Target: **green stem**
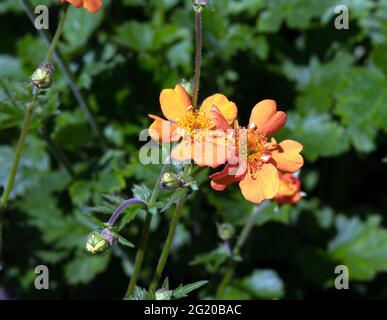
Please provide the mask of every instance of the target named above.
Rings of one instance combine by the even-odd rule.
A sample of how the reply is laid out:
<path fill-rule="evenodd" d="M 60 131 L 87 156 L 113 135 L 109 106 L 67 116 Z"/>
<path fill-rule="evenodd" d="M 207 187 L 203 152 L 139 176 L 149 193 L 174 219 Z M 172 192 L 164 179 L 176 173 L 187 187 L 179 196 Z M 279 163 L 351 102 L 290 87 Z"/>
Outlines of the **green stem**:
<path fill-rule="evenodd" d="M 156 269 L 154 276 L 149 289 L 150 292 L 154 292 L 157 288 L 163 271 L 167 262 L 175 233 L 178 224 L 180 220 L 182 209 L 186 201 L 187 191 L 184 191 L 182 197 L 178 201 L 173 216 L 169 230 L 167 238 L 158 263 Z"/>
<path fill-rule="evenodd" d="M 39 90 L 35 90 L 34 95 L 33 93 L 32 101 L 27 104 L 27 106 L 21 132 L 16 150 L 15 157 L 12 164 L 10 174 L 8 180 L 0 205 L 0 263 L 2 261 L 1 257 L 2 251 L 2 244 L 4 221 L 4 212 L 7 206 L 9 198 L 15 179 L 17 171 L 21 156 L 28 133 L 30 125 L 35 104 L 38 98 Z M 63 27 L 67 11 L 67 4 L 64 10 L 65 10 L 61 17 L 59 24 L 51 44 L 46 55 L 45 60 L 49 60 L 57 45 L 60 37 L 63 31 Z M 2 266 L 0 264 L 0 270 Z M 22 3 L 25 4 L 23 0 Z"/>
<path fill-rule="evenodd" d="M 234 248 L 232 252 L 231 258 L 228 263 L 227 269 L 217 290 L 216 297 L 218 300 L 222 298 L 225 290 L 227 286 L 230 282 L 233 277 L 236 263 L 236 259 L 250 234 L 256 222 L 256 218 L 261 211 L 269 205 L 269 201 L 266 201 L 255 207 L 252 213 L 248 219 L 247 219 L 245 224 Z"/>
<path fill-rule="evenodd" d="M 29 129 L 32 116 L 33 109 L 37 99 L 37 93 L 35 93 L 32 101 L 27 104 L 25 115 L 19 140 L 16 150 L 15 157 L 13 161 L 10 173 L 6 187 L 4 191 L 4 194 L 1 200 L 0 207 L 0 271 L 2 268 L 2 245 L 4 222 L 4 212 L 6 208 L 8 201 L 15 179 L 22 152 L 26 139 Z"/>
<path fill-rule="evenodd" d="M 139 275 L 142 265 L 143 260 L 147 246 L 149 237 L 151 221 L 153 216 L 148 209 L 146 215 L 145 220 L 141 236 L 140 241 L 139 247 L 136 255 L 132 277 L 131 277 L 125 297 L 125 299 L 129 299 L 132 294 L 139 277 Z M 159 194 L 161 186 L 160 185 L 162 177 L 169 165 L 170 164 L 165 164 L 162 168 L 159 176 L 157 180 L 150 199 L 148 205 L 149 208 L 155 204 Z"/>
<path fill-rule="evenodd" d="M 56 32 L 49 47 L 48 51 L 45 58 L 45 61 L 50 61 L 53 53 L 54 52 L 63 31 L 64 25 L 66 18 L 68 10 L 68 6 L 66 3 L 64 6 L 63 12 L 61 15 Z"/>
<path fill-rule="evenodd" d="M 5 189 L 4 194 L 1 201 L 0 208 L 0 212 L 3 212 L 8 202 L 9 196 L 12 189 L 15 178 L 17 172 L 18 164 L 19 164 L 22 152 L 28 132 L 32 116 L 33 109 L 37 99 L 37 93 L 35 93 L 32 101 L 27 104 L 27 106 L 23 123 L 21 132 L 16 150 L 15 157 L 11 169 L 6 188 Z"/>
<path fill-rule="evenodd" d="M 193 107 L 196 108 L 198 100 L 200 83 L 201 71 L 202 49 L 202 23 L 201 8 L 197 9 L 195 9 L 195 29 L 196 39 L 195 62 L 195 72 L 194 77 L 193 98 Z"/>

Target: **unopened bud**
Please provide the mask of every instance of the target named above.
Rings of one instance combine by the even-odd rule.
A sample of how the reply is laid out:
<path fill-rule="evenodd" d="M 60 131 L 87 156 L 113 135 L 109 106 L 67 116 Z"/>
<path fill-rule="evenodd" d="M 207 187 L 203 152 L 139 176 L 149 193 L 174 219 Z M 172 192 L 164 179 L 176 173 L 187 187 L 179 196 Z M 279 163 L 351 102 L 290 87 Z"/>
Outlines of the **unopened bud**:
<path fill-rule="evenodd" d="M 194 9 L 200 11 L 201 11 L 203 7 L 205 7 L 209 5 L 209 0 L 194 0 Z"/>
<path fill-rule="evenodd" d="M 160 183 L 162 188 L 168 191 L 174 191 L 178 188 L 182 186 L 183 184 L 182 180 L 175 174 L 168 172 L 167 172 L 163 174 L 163 175 Z"/>
<path fill-rule="evenodd" d="M 226 241 L 231 239 L 233 236 L 235 232 L 235 229 L 233 225 L 227 223 L 223 223 L 217 226 L 218 231 L 218 235 L 221 239 Z"/>
<path fill-rule="evenodd" d="M 37 88 L 40 89 L 47 89 L 51 87 L 53 82 L 54 68 L 52 64 L 48 62 L 44 62 L 39 65 L 39 66 L 34 72 L 31 77 L 32 84 Z"/>
<path fill-rule="evenodd" d="M 172 295 L 172 291 L 165 288 L 164 288 L 157 290 L 155 293 L 155 300 L 171 300 Z"/>
<path fill-rule="evenodd" d="M 90 253 L 95 255 L 104 252 L 114 245 L 115 244 L 117 240 L 116 238 L 110 230 L 106 229 L 105 229 L 100 233 L 96 231 L 91 232 L 87 237 L 86 242 L 86 250 Z"/>

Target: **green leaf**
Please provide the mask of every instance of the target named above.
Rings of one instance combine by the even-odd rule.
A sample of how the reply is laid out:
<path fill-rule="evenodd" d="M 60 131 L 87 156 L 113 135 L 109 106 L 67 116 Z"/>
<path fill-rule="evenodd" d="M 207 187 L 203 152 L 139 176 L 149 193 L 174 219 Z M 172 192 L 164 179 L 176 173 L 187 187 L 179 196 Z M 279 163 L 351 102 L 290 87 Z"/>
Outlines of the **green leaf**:
<path fill-rule="evenodd" d="M 174 297 L 172 298 L 178 299 L 186 297 L 189 293 L 203 286 L 209 282 L 205 280 L 202 281 L 199 281 L 191 284 L 185 285 L 180 285 L 177 289 L 173 290 L 172 296 Z"/>
<path fill-rule="evenodd" d="M 132 190 L 134 197 L 137 197 L 141 199 L 146 202 L 148 202 L 150 198 L 152 193 L 150 189 L 144 185 L 134 185 L 132 189 Z"/>
<path fill-rule="evenodd" d="M 93 223 L 98 227 L 102 229 L 106 227 L 106 224 L 100 220 L 96 217 L 92 215 L 88 214 L 86 214 L 84 215 L 86 219 L 87 219 Z"/>
<path fill-rule="evenodd" d="M 284 286 L 283 282 L 276 272 L 272 270 L 255 270 L 252 275 L 243 279 L 241 282 L 242 287 L 256 298 L 261 299 L 281 299 L 284 295 Z"/>
<path fill-rule="evenodd" d="M 337 217 L 336 221 L 337 235 L 329 243 L 328 250 L 332 258 L 339 263 L 347 266 L 349 270 L 349 275 L 350 279 L 363 281 L 373 279 L 378 272 L 383 272 L 387 271 L 387 230 L 380 226 L 381 221 L 379 217 L 375 216 L 369 216 L 366 221 L 361 221 L 358 217 L 348 218 L 342 215 Z"/>
<path fill-rule="evenodd" d="M 134 244 L 127 240 L 116 232 L 115 230 L 114 232 L 114 229 L 111 230 L 112 232 L 115 236 L 120 244 L 128 247 L 133 248 L 135 247 Z"/>
<path fill-rule="evenodd" d="M 88 283 L 93 279 L 100 273 L 104 272 L 108 266 L 110 259 L 110 254 L 107 253 L 96 256 L 92 256 L 82 253 L 69 263 L 65 267 L 65 275 L 67 282 L 71 285 L 75 285 Z"/>
<path fill-rule="evenodd" d="M 102 21 L 103 17 L 103 10 L 95 14 L 91 14 L 85 10 L 80 10 L 72 6 L 71 6 L 68 13 L 64 27 L 63 33 L 63 37 L 66 41 L 67 45 L 67 51 L 73 51 L 77 50 L 87 43 L 88 40 L 92 35 L 95 30 Z"/>
<path fill-rule="evenodd" d="M 299 141 L 304 147 L 302 152 L 308 160 L 313 161 L 321 157 L 328 157 L 340 155 L 349 149 L 349 144 L 348 137 L 344 128 L 336 121 L 331 119 L 331 117 L 327 114 L 320 114 L 310 113 L 303 117 L 298 114 L 289 111 L 288 116 L 288 120 L 286 130 L 281 131 L 280 136 L 286 136 L 289 138 Z"/>

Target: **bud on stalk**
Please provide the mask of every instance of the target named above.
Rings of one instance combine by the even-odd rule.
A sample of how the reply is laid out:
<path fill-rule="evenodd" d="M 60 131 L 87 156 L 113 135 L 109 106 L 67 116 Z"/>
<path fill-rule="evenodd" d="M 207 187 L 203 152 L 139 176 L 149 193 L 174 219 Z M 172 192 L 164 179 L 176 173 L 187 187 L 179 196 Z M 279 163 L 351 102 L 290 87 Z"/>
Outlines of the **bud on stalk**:
<path fill-rule="evenodd" d="M 53 83 L 54 68 L 52 64 L 48 62 L 44 62 L 39 65 L 39 66 L 34 72 L 31 77 L 32 84 L 37 88 L 40 89 L 47 89 L 51 87 Z"/>

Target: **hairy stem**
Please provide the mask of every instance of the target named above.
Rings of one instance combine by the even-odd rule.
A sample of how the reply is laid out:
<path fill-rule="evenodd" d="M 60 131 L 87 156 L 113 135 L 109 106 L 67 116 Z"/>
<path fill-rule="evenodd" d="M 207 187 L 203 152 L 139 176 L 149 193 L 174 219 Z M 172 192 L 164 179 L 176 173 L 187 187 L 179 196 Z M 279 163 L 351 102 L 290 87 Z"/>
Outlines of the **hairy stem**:
<path fill-rule="evenodd" d="M 116 221 L 119 217 L 124 211 L 128 206 L 135 204 L 147 204 L 142 199 L 138 198 L 133 198 L 126 200 L 119 205 L 113 213 L 107 223 L 112 228 Z"/>
<path fill-rule="evenodd" d="M 251 232 L 255 224 L 258 214 L 265 208 L 270 204 L 266 201 L 255 207 L 252 213 L 248 219 L 247 219 L 235 246 L 232 252 L 231 258 L 228 264 L 226 271 L 218 288 L 216 295 L 216 299 L 220 299 L 223 297 L 225 289 L 232 279 L 234 274 L 234 271 L 236 263 L 236 259 L 245 243 Z"/>
<path fill-rule="evenodd" d="M 200 85 L 201 70 L 202 50 L 202 22 L 201 9 L 195 9 L 195 29 L 196 39 L 195 62 L 195 72 L 194 76 L 193 99 L 193 107 L 195 108 L 197 107 Z"/>
<path fill-rule="evenodd" d="M 186 201 L 187 191 L 185 191 L 180 198 L 177 203 L 175 210 L 168 233 L 168 235 L 158 263 L 156 269 L 149 291 L 153 292 L 157 289 L 162 273 L 164 269 L 169 256 L 170 251 L 177 226 L 180 220 L 182 210 Z"/>
<path fill-rule="evenodd" d="M 63 11 L 60 18 L 56 32 L 52 40 L 46 55 L 45 60 L 46 61 L 50 61 L 53 53 L 54 52 L 63 31 L 64 25 L 66 18 L 68 10 L 68 5 L 66 4 L 65 3 Z"/>
<path fill-rule="evenodd" d="M 139 275 L 142 265 L 143 260 L 147 246 L 149 237 L 151 221 L 153 216 L 149 209 L 146 214 L 145 220 L 140 240 L 138 251 L 137 250 L 134 266 L 133 273 L 129 283 L 127 291 L 124 299 L 129 299 L 132 294 L 139 277 Z M 153 206 L 156 202 L 160 191 L 160 183 L 163 175 L 166 171 L 169 165 L 167 162 L 162 168 L 159 176 L 157 180 L 150 199 L 148 205 L 149 208 Z"/>
<path fill-rule="evenodd" d="M 22 126 L 21 132 L 17 146 L 14 159 L 12 165 L 7 184 L 5 188 L 3 196 L 1 200 L 0 207 L 0 271 L 2 268 L 1 262 L 2 260 L 1 253 L 2 255 L 2 244 L 4 221 L 4 212 L 6 208 L 8 201 L 15 179 L 18 167 L 23 149 L 27 136 L 29 130 L 30 124 L 32 117 L 33 110 L 37 99 L 38 91 L 36 91 L 33 96 L 32 101 L 27 104 L 24 120 Z"/>

